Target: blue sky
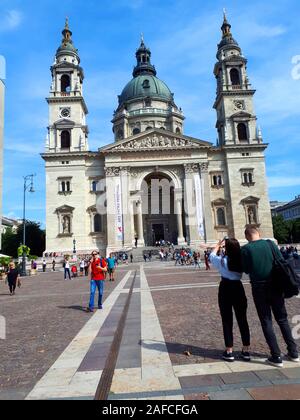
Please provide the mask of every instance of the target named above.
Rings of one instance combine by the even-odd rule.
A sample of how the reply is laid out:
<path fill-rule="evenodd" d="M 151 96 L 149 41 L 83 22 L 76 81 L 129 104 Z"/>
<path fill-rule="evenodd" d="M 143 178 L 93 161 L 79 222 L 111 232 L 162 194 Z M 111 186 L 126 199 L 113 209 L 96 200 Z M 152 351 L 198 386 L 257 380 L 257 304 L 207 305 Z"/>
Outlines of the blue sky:
<path fill-rule="evenodd" d="M 300 145 L 300 80 L 292 76 L 292 58 L 300 54 L 299 24 L 300 4 L 297 0 L 252 1 L 248 4 L 242 1 L 163 0 L 66 0 L 62 2 L 58 0 L 0 0 L 0 54 L 5 56 L 7 63 L 7 74 L 3 214 L 19 218 L 22 214 L 22 200 L 23 176 L 32 173 L 38 174 L 35 181 L 36 193 L 28 198 L 28 218 L 45 222 L 45 187 L 44 164 L 38 153 L 43 152 L 48 122 L 48 111 L 45 99 L 50 89 L 50 68 L 56 50 L 60 44 L 65 17 L 69 16 L 74 42 L 79 51 L 85 72 L 85 95 L 89 109 L 90 143 L 92 150 L 112 142 L 112 127 L 110 122 L 117 103 L 117 97 L 130 79 L 141 32 L 144 33 L 146 44 L 152 49 L 152 60 L 158 70 L 158 77 L 165 81 L 174 93 L 177 104 L 184 109 L 186 117 L 185 134 L 214 142 L 216 138 L 214 102 L 216 87 L 213 70 L 216 59 L 216 47 L 221 38 L 222 9 L 226 7 L 234 36 L 239 42 L 245 56 L 249 59 L 248 68 L 249 77 L 257 93 L 255 99 L 256 111 L 266 142 L 271 143 L 266 156 L 271 200 L 290 200 L 300 193 L 299 157 Z"/>

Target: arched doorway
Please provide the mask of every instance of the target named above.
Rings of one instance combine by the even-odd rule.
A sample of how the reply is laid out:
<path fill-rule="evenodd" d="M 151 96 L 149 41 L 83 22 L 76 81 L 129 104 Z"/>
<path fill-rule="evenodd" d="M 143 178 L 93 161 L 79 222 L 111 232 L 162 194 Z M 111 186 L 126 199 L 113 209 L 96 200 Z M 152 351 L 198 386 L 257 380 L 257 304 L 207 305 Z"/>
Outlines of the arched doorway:
<path fill-rule="evenodd" d="M 177 202 L 178 198 L 175 193 L 175 185 L 171 178 L 167 175 L 160 172 L 149 174 L 144 180 L 142 186 L 143 218 L 144 238 L 146 246 L 154 246 L 163 241 L 167 244 L 168 243 L 178 245 L 178 239 L 183 229 L 183 219 L 182 214 L 178 215 L 178 208 L 182 208 L 182 205 L 178 206 Z"/>

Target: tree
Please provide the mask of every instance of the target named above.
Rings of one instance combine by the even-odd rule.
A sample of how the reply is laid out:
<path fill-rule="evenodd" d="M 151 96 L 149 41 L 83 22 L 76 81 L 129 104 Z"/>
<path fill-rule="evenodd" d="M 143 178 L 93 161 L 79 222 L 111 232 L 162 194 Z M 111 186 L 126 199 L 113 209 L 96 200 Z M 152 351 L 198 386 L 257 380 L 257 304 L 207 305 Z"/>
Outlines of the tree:
<path fill-rule="evenodd" d="M 45 231 L 41 229 L 40 224 L 35 222 L 27 221 L 26 224 L 26 244 L 30 249 L 32 254 L 41 257 L 45 249 Z M 2 252 L 15 258 L 19 257 L 18 256 L 18 249 L 23 243 L 23 225 L 21 225 L 15 234 L 10 227 L 2 237 Z"/>
<path fill-rule="evenodd" d="M 290 230 L 287 223 L 284 219 L 282 215 L 273 217 L 273 222 L 274 236 L 277 241 L 281 244 L 285 244 L 288 243 L 290 234 Z"/>
<path fill-rule="evenodd" d="M 26 246 L 28 246 L 32 255 L 42 256 L 45 249 L 45 231 L 41 229 L 40 224 L 32 221 L 26 221 Z M 18 246 L 23 243 L 23 225 L 19 226 L 16 234 L 17 238 Z"/>

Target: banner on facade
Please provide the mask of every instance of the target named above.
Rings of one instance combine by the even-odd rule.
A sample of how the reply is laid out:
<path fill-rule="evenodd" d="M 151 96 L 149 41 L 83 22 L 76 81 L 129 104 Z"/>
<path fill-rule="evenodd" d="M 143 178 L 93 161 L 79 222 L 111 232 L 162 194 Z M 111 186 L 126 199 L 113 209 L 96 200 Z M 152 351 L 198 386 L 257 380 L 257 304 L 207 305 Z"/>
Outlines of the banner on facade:
<path fill-rule="evenodd" d="M 122 199 L 122 192 L 121 181 L 121 177 L 119 177 L 115 179 L 116 184 L 115 189 L 115 198 L 116 218 L 116 225 L 117 233 L 116 235 L 117 241 L 122 241 L 122 243 L 124 238 L 123 223 L 123 213 L 122 208 L 123 210 Z"/>
<path fill-rule="evenodd" d="M 199 174 L 195 174 L 195 185 L 196 205 L 196 209 L 198 228 L 198 232 L 201 239 L 205 239 L 204 217 L 203 204 L 203 194 L 202 181 Z"/>

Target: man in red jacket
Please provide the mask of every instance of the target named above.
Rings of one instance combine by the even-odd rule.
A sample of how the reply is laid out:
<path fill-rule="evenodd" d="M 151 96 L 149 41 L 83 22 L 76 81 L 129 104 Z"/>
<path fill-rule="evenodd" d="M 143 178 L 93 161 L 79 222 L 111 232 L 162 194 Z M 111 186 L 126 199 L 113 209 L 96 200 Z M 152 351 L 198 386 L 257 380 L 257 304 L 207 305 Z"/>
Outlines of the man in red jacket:
<path fill-rule="evenodd" d="M 98 305 L 98 309 L 103 309 L 102 303 L 104 291 L 104 283 L 106 278 L 107 268 L 107 264 L 105 259 L 99 257 L 99 252 L 95 250 L 92 254 L 92 259 L 90 265 L 89 271 L 91 276 L 91 290 L 90 301 L 89 305 L 88 312 L 94 312 L 94 304 L 96 289 L 98 289 L 99 293 Z"/>

